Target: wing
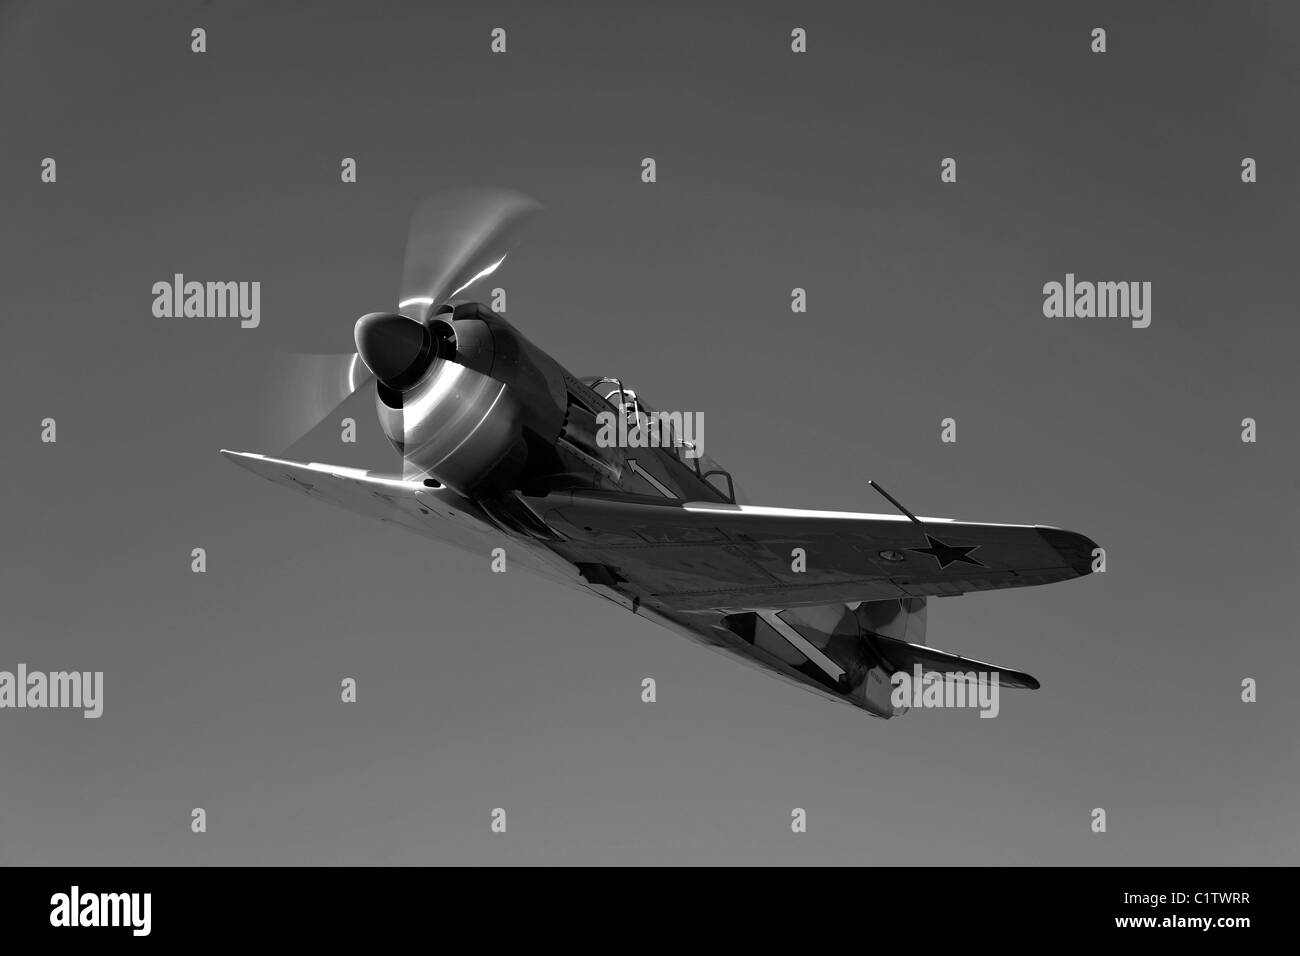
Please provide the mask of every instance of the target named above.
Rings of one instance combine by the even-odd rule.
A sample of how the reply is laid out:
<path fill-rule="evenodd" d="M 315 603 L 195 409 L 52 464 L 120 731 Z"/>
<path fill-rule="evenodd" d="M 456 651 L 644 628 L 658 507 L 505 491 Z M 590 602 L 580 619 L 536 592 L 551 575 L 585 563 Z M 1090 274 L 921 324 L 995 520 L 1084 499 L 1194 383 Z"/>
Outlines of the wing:
<path fill-rule="evenodd" d="M 666 607 L 675 610 L 787 608 L 845 602 L 962 594 L 966 592 L 1046 584 L 1089 574 L 1095 542 L 1080 534 L 1042 526 L 974 523 L 924 517 L 920 526 L 901 516 L 801 510 L 712 503 L 680 503 L 625 495 L 575 492 L 525 499 L 534 512 L 588 556 L 607 565 Z M 807 566 L 799 570 L 797 549 L 801 549 Z"/>
<path fill-rule="evenodd" d="M 508 541 L 491 520 L 475 503 L 430 479 L 414 480 L 336 465 L 298 462 L 251 453 L 222 450 L 222 455 L 239 466 L 270 481 L 365 516 L 389 522 L 489 559 L 493 548 Z M 550 579 L 573 586 L 582 586 L 576 571 L 545 549 L 511 538 L 511 560 Z"/>

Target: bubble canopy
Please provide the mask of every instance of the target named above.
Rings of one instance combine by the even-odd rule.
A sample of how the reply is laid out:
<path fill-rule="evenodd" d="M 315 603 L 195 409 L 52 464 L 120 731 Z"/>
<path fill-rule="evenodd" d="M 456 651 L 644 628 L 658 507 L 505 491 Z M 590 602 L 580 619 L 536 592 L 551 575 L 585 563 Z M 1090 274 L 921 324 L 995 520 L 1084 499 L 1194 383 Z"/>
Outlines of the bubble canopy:
<path fill-rule="evenodd" d="M 743 497 L 735 485 L 730 473 L 695 443 L 674 433 L 670 437 L 671 447 L 679 461 L 693 472 L 702 483 L 724 501 L 739 503 Z M 617 411 L 621 411 L 630 424 L 646 422 L 661 412 L 647 403 L 633 390 L 616 377 L 601 376 L 585 379 L 584 383 Z"/>

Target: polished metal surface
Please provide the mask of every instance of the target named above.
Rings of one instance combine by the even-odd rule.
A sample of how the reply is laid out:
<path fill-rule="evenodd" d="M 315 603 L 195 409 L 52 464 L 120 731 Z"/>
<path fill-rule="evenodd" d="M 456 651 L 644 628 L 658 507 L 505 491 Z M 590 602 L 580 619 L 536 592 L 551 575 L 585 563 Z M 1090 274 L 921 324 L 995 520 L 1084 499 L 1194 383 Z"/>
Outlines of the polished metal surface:
<path fill-rule="evenodd" d="M 416 385 L 401 395 L 401 408 L 392 407 L 381 394 L 375 403 L 383 430 L 402 452 L 406 462 L 406 474 L 429 475 L 462 493 L 469 493 L 487 479 L 495 467 L 518 447 L 521 440 L 521 409 L 508 385 L 451 361 L 438 360 Z"/>

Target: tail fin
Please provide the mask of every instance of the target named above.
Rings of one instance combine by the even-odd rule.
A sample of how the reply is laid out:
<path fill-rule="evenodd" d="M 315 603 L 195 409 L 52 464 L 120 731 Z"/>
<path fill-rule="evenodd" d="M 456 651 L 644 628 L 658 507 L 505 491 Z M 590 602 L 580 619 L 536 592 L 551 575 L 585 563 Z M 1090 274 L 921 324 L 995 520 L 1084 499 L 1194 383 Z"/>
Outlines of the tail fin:
<path fill-rule="evenodd" d="M 917 645 L 925 645 L 926 638 L 927 599 L 922 597 L 859 602 L 854 610 L 862 630 L 867 633 Z"/>

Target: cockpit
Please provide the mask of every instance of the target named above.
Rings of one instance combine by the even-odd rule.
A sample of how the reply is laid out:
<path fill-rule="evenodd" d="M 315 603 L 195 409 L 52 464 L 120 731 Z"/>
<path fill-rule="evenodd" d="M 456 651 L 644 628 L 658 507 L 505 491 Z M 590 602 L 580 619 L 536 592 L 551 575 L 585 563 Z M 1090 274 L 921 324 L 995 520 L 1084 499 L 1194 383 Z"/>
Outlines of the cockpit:
<path fill-rule="evenodd" d="M 657 445 L 671 450 L 679 462 L 693 473 L 697 479 L 726 502 L 737 503 L 737 493 L 731 475 L 702 450 L 702 429 L 698 432 L 692 428 L 689 413 L 661 413 L 651 407 L 617 378 L 601 377 L 584 381 L 586 385 L 618 411 L 629 428 L 638 427 L 646 429 L 655 436 Z"/>

